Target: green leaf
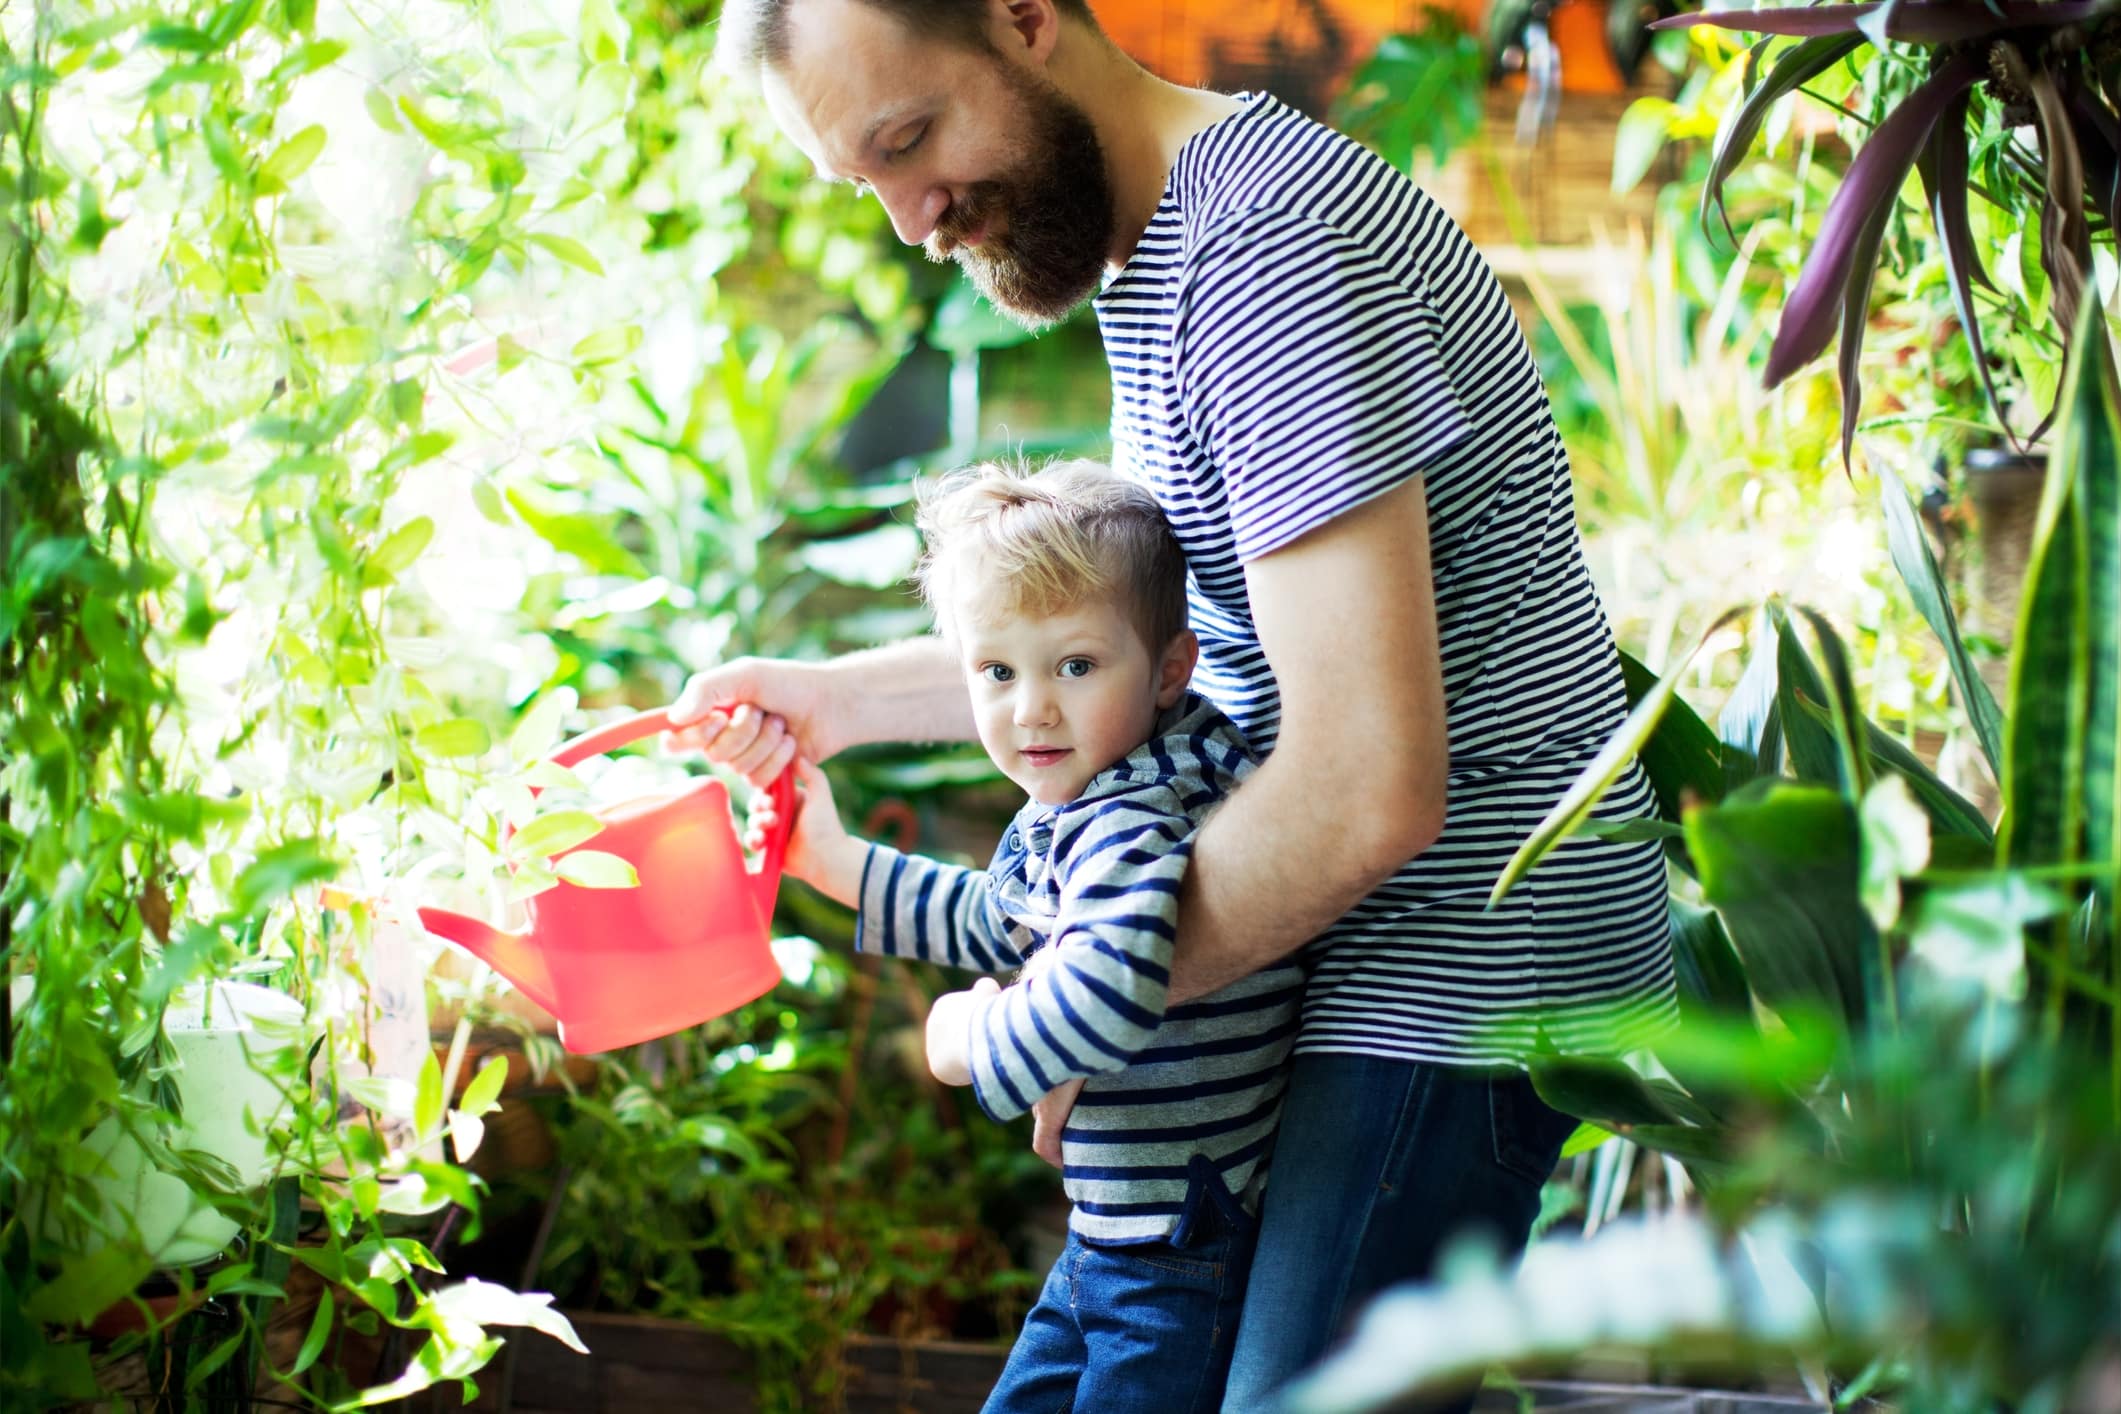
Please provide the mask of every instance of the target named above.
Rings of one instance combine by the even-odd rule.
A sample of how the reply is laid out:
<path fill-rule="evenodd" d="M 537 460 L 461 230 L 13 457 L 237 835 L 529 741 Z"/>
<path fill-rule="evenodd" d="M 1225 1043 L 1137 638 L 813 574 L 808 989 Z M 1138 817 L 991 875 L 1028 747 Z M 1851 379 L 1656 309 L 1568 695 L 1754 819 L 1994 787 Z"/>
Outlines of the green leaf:
<path fill-rule="evenodd" d="M 434 521 L 423 515 L 407 521 L 384 540 L 368 558 L 368 568 L 394 577 L 413 564 L 431 541 L 435 532 Z"/>
<path fill-rule="evenodd" d="M 2063 381 L 2062 400 L 2014 644 L 2004 779 L 2005 824 L 1999 853 L 2004 863 L 2071 865 L 2083 859 L 2108 864 L 2115 860 L 2116 752 L 2121 733 L 2121 591 L 2121 404 L 2109 340 L 2098 318 L 2079 320 L 2079 332 Z"/>
<path fill-rule="evenodd" d="M 1859 845 L 1854 807 L 1834 789 L 1764 779 L 1734 793 L 1719 805 L 1690 811 L 1685 824 L 1705 899 L 1719 911 L 1754 992 L 1772 1009 L 1821 1010 L 1855 1027 L 1869 1014 L 1865 977 L 1878 940 L 1859 898 Z"/>
<path fill-rule="evenodd" d="M 369 88 L 363 94 L 364 107 L 371 119 L 379 129 L 392 134 L 401 134 L 405 130 L 390 96 L 379 88 Z"/>
<path fill-rule="evenodd" d="M 505 493 L 506 502 L 539 537 L 558 550 L 575 556 L 592 572 L 638 579 L 647 577 L 645 568 L 616 537 L 617 515 L 600 515 L 557 509 L 544 494 L 522 486 L 512 486 Z"/>
<path fill-rule="evenodd" d="M 322 1353 L 327 1338 L 331 1330 L 335 1304 L 333 1294 L 328 1288 L 321 1292 L 319 1304 L 307 1333 L 288 1373 L 299 1376 L 313 1365 Z"/>
<path fill-rule="evenodd" d="M 250 1333 L 247 1329 L 239 1329 L 212 1348 L 204 1357 L 189 1365 L 185 1375 L 186 1392 L 195 1392 L 248 1340 Z"/>
<path fill-rule="evenodd" d="M 1904 488 L 1889 474 L 1879 477 L 1891 555 L 1916 607 L 1942 644 L 1958 692 L 1979 745 L 1993 772 L 2000 777 L 2004 730 L 2001 712 L 1967 652 L 1944 578 Z"/>
<path fill-rule="evenodd" d="M 1655 96 L 1646 96 L 1633 101 L 1623 114 L 1615 132 L 1611 192 L 1616 195 L 1624 195 L 1633 190 L 1649 172 L 1666 145 L 1669 121 L 1676 106 L 1671 100 Z"/>
<path fill-rule="evenodd" d="M 1589 1152 L 1601 1146 L 1615 1137 L 1611 1132 L 1588 1122 L 1580 1124 L 1565 1142 L 1559 1157 L 1564 1160 Z"/>
<path fill-rule="evenodd" d="M 596 276 L 603 276 L 605 271 L 599 260 L 589 248 L 579 241 L 565 236 L 533 232 L 527 239 L 565 263 Z"/>
<path fill-rule="evenodd" d="M 443 1077 L 439 1061 L 432 1047 L 423 1047 L 423 1058 L 416 1084 L 413 1120 L 416 1133 L 424 1138 L 439 1131 L 444 1106 Z"/>
<path fill-rule="evenodd" d="M 597 889 L 616 889 L 637 887 L 638 877 L 633 865 L 617 855 L 591 850 L 577 850 L 554 861 L 554 872 L 563 880 L 578 887 Z"/>
<path fill-rule="evenodd" d="M 1711 802 L 1722 799 L 1727 785 L 1722 746 L 1717 736 L 1683 699 L 1672 696 L 1653 734 L 1641 748 L 1640 758 L 1656 794 L 1663 820 L 1673 822 L 1681 820 L 1689 797 Z M 1644 664 L 1623 651 L 1620 655 L 1625 690 L 1631 709 L 1660 687 L 1656 675 Z"/>
<path fill-rule="evenodd" d="M 1663 679 L 1646 691 L 1621 725 L 1510 860 L 1492 889 L 1488 905 L 1493 908 L 1552 848 L 1579 828 L 1600 800 L 1636 759 L 1652 736 L 1673 699 L 1679 682 L 1698 650 L 1698 646 Z M 1722 615 L 1703 637 L 1704 643 L 1730 621 L 1736 610 Z"/>
<path fill-rule="evenodd" d="M 497 1108 L 500 1094 L 507 1078 L 509 1066 L 506 1056 L 496 1055 L 487 1061 L 467 1087 L 458 1107 L 462 1112 L 481 1117 Z"/>
<path fill-rule="evenodd" d="M 218 46 L 208 34 L 194 26 L 166 23 L 158 23 L 148 27 L 142 34 L 142 41 L 149 46 L 175 52 L 202 54 L 213 52 Z"/>
<path fill-rule="evenodd" d="M 597 817 L 584 810 L 570 809 L 539 816 L 513 838 L 512 851 L 523 856 L 542 857 L 555 855 L 581 844 L 601 833 L 603 825 Z"/>
<path fill-rule="evenodd" d="M 313 124 L 293 134 L 267 157 L 257 170 L 261 190 L 269 186 L 283 190 L 308 169 L 322 153 L 327 143 L 327 130 L 321 125 Z"/>
<path fill-rule="evenodd" d="M 252 914 L 290 895 L 306 884 L 326 882 L 338 875 L 339 867 L 320 840 L 306 838 L 289 841 L 264 852 L 238 876 L 231 903 L 238 914 Z"/>
<path fill-rule="evenodd" d="M 484 723 L 476 719 L 459 717 L 421 728 L 414 735 L 415 746 L 425 755 L 446 758 L 480 756 L 493 745 L 490 732 Z"/>
<path fill-rule="evenodd" d="M 1680 1004 L 1687 1015 L 1751 1017 L 1751 1000 L 1745 972 L 1719 915 L 1675 897 L 1668 900 Z"/>
<path fill-rule="evenodd" d="M 347 43 L 336 38 L 304 43 L 296 48 L 271 71 L 267 82 L 278 83 L 322 69 L 334 63 L 348 51 Z"/>
<path fill-rule="evenodd" d="M 1014 347 L 1034 337 L 1030 331 L 996 311 L 969 279 L 961 276 L 939 302 L 927 334 L 928 342 L 935 347 L 960 357 L 976 356 L 981 350 Z"/>
<path fill-rule="evenodd" d="M 572 687 L 561 687 L 543 694 L 526 710 L 511 733 L 507 745 L 510 760 L 519 765 L 529 765 L 546 756 L 557 742 L 564 717 L 577 706 L 578 696 Z"/>
<path fill-rule="evenodd" d="M 112 1242 L 90 1253 L 65 1259 L 56 1278 L 30 1292 L 23 1307 L 36 1320 L 65 1325 L 83 1323 L 130 1294 L 152 1270 L 153 1262 L 128 1242 Z"/>
<path fill-rule="evenodd" d="M 587 336 L 576 343 L 570 351 L 575 362 L 590 367 L 603 366 L 620 360 L 630 355 L 641 343 L 644 334 L 639 326 L 631 324 L 607 328 Z"/>

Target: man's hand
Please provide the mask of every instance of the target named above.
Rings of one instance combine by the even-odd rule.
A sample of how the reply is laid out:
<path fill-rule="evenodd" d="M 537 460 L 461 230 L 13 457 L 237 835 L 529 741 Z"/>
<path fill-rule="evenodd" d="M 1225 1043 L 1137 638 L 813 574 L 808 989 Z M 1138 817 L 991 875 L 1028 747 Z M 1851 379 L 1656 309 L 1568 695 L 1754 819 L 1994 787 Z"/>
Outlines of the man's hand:
<path fill-rule="evenodd" d="M 730 767 L 756 786 L 767 786 L 799 753 L 811 761 L 824 761 L 848 743 L 852 734 L 830 684 L 829 668 L 822 664 L 743 657 L 693 676 L 667 710 L 674 727 L 664 738 L 664 749 L 702 751 L 710 761 Z"/>
<path fill-rule="evenodd" d="M 808 884 L 849 907 L 859 907 L 861 875 L 868 847 L 843 827 L 829 783 L 823 772 L 806 758 L 796 758 L 798 801 L 795 819 L 783 863 L 783 872 Z M 778 822 L 778 814 L 771 795 L 762 790 L 753 797 L 748 809 L 744 843 L 748 850 L 759 851 Z"/>
<path fill-rule="evenodd" d="M 1033 1107 L 1034 1126 L 1033 1147 L 1037 1155 L 1056 1168 L 1063 1168 L 1062 1135 L 1084 1082 L 1081 1078 L 1064 1082 L 1047 1093 Z"/>
<path fill-rule="evenodd" d="M 929 1068 L 936 1079 L 947 1085 L 964 1086 L 972 1082 L 968 1041 L 972 1009 L 984 1000 L 997 994 L 1001 988 L 992 977 L 982 977 L 969 990 L 947 993 L 938 997 L 931 1008 L 926 1027 L 926 1049 Z"/>

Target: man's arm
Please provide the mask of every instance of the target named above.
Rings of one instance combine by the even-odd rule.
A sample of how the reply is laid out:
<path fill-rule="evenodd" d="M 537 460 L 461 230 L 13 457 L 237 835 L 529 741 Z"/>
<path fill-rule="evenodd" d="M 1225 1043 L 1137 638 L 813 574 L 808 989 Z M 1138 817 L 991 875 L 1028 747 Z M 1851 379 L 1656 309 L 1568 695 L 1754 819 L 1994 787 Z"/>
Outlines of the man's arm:
<path fill-rule="evenodd" d="M 693 675 L 668 709 L 675 729 L 666 738 L 667 747 L 700 751 L 763 787 L 798 755 L 820 762 L 854 745 L 895 741 L 967 741 L 977 739 L 969 698 L 953 654 L 939 638 L 924 637 L 855 653 L 824 663 L 744 657 Z"/>
<path fill-rule="evenodd" d="M 1168 999 L 1174 1004 L 1205 995 L 1291 953 L 1319 934 L 1440 834 L 1445 819 L 1448 743 L 1424 482 L 1416 477 L 1246 565 L 1248 591 L 1258 635 L 1282 695 L 1279 736 L 1265 761 L 1209 818 L 1197 834 L 1181 897 L 1178 942 Z"/>

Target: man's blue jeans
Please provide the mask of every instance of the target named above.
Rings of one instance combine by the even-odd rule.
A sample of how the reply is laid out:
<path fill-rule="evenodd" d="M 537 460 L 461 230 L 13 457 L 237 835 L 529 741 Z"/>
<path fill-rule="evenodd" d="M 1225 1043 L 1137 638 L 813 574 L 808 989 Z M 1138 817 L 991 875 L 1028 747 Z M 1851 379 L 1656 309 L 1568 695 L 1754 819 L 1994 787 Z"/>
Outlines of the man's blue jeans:
<path fill-rule="evenodd" d="M 1367 1298 L 1392 1284 L 1429 1277 L 1451 1239 L 1482 1232 L 1506 1255 L 1520 1252 L 1539 1209 L 1539 1192 L 1575 1122 L 1544 1105 L 1523 1076 L 1343 1054 L 1304 1054 L 1295 1059 L 1266 1189 L 1258 1241 L 1223 1408 L 1226 1414 L 1259 1414 L 1274 1407 L 1275 1391 L 1328 1350 Z M 1463 1411 L 1472 1403 L 1470 1390 L 1426 1406 L 1436 1411 Z"/>
<path fill-rule="evenodd" d="M 1185 1215 L 1171 1241 L 1109 1246 L 1085 1242 L 1072 1232 L 1025 1324 L 982 1414 L 1215 1414 L 1220 1406 L 1253 1244 L 1255 1223 L 1225 1192 L 1204 1158 L 1196 1157 Z"/>

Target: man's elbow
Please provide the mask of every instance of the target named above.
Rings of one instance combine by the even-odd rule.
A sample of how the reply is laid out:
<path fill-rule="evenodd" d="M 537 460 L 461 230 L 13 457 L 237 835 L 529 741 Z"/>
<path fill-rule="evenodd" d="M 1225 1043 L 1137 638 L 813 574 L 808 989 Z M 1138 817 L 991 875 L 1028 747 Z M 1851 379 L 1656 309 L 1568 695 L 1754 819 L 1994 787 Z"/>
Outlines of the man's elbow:
<path fill-rule="evenodd" d="M 1381 881 L 1433 846 L 1444 830 L 1447 808 L 1447 788 L 1440 772 L 1433 776 L 1423 774 L 1401 779 L 1379 778 L 1371 788 L 1369 805 L 1362 813 L 1369 823 L 1364 854 L 1373 874 Z"/>

